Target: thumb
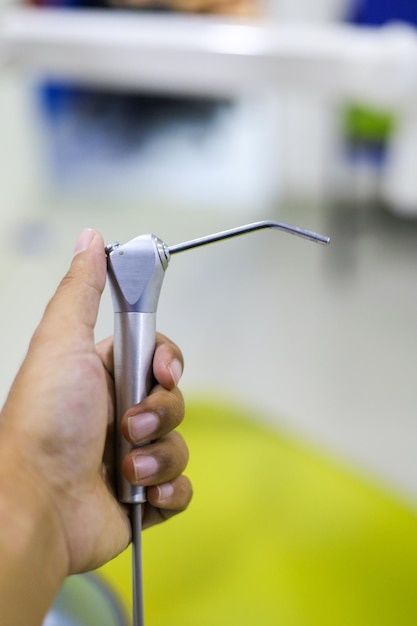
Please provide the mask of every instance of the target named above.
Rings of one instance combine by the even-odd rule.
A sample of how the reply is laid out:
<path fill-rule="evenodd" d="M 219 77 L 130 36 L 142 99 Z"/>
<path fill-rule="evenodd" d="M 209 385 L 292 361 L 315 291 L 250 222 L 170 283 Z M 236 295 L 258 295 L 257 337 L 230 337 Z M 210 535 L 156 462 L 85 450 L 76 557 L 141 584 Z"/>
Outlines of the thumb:
<path fill-rule="evenodd" d="M 80 234 L 75 245 L 75 253 L 68 271 L 62 280 L 47 307 L 37 333 L 54 340 L 58 339 L 62 342 L 66 338 L 71 342 L 77 341 L 75 348 L 79 347 L 79 341 L 94 343 L 94 328 L 96 323 L 101 296 L 104 289 L 106 278 L 106 261 L 103 237 L 97 232 L 90 229 L 85 229 Z"/>

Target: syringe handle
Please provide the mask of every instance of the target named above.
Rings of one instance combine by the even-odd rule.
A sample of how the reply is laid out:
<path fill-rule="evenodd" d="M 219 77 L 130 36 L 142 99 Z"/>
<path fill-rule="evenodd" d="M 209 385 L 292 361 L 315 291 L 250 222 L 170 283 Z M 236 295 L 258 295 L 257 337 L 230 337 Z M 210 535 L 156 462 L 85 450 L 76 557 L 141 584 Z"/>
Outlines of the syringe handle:
<path fill-rule="evenodd" d="M 122 433 L 121 422 L 123 416 L 127 410 L 144 399 L 149 393 L 152 386 L 152 364 L 155 347 L 156 327 L 156 313 L 121 312 L 114 315 L 114 368 L 116 399 L 116 463 L 118 500 L 123 503 L 141 503 L 146 501 L 146 488 L 130 484 L 125 478 L 122 471 L 122 463 L 125 456 L 134 446 L 126 440 Z"/>

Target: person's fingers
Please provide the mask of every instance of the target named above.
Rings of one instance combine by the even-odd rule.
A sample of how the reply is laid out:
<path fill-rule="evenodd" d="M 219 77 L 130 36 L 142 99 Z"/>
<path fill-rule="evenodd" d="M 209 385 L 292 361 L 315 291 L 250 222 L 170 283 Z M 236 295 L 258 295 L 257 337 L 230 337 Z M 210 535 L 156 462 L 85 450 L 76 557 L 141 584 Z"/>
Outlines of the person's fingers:
<path fill-rule="evenodd" d="M 129 410 L 122 419 L 122 430 L 124 437 L 134 445 L 143 445 L 152 440 L 159 439 L 175 429 L 182 421 L 185 413 L 183 396 L 181 392 L 178 388 L 168 391 L 159 386 L 154 389 L 154 391 L 138 405 Z"/>
<path fill-rule="evenodd" d="M 153 363 L 154 376 L 158 383 L 167 389 L 172 389 L 177 386 L 182 375 L 184 367 L 184 362 L 182 353 L 178 346 L 167 337 L 161 333 L 157 333 L 155 353 Z"/>
<path fill-rule="evenodd" d="M 92 342 L 94 337 L 94 327 L 96 322 L 101 296 L 106 282 L 106 263 L 104 242 L 100 234 L 93 230 L 85 229 L 78 238 L 75 247 L 75 253 L 70 268 L 62 280 L 46 309 L 43 319 L 35 335 L 34 342 L 42 337 L 42 341 L 49 339 L 53 341 L 59 338 L 61 343 L 66 337 L 69 343 L 75 342 L 74 348 L 78 349 L 77 340 Z"/>
<path fill-rule="evenodd" d="M 172 432 L 161 439 L 140 448 L 135 448 L 128 453 L 123 460 L 122 469 L 124 475 L 129 482 L 135 485 L 147 486 L 165 483 L 173 480 L 183 472 L 188 462 L 188 449 L 182 437 L 176 432 Z"/>
<path fill-rule="evenodd" d="M 171 481 L 147 488 L 147 502 L 144 508 L 143 527 L 146 528 L 158 524 L 183 511 L 188 507 L 193 495 L 192 484 L 186 476 L 182 475 Z"/>

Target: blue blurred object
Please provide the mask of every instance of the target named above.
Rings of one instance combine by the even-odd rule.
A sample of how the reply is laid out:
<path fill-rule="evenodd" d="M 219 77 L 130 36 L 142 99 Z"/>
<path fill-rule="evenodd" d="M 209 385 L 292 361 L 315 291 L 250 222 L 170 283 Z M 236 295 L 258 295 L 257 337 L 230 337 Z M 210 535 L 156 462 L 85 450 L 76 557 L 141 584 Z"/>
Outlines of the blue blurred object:
<path fill-rule="evenodd" d="M 167 96 L 85 87 L 67 82 L 42 82 L 38 92 L 38 102 L 44 125 L 49 155 L 49 166 L 56 182 L 70 184 L 87 179 L 103 178 L 105 171 L 107 180 L 122 177 L 133 161 L 159 137 L 180 129 L 186 129 L 186 135 L 196 146 L 204 141 L 221 112 L 229 108 L 230 102 L 216 99 Z"/>
<path fill-rule="evenodd" d="M 354 0 L 348 13 L 347 20 L 358 25 L 381 26 L 391 21 L 399 21 L 414 25 L 417 25 L 417 4 L 416 0 Z"/>

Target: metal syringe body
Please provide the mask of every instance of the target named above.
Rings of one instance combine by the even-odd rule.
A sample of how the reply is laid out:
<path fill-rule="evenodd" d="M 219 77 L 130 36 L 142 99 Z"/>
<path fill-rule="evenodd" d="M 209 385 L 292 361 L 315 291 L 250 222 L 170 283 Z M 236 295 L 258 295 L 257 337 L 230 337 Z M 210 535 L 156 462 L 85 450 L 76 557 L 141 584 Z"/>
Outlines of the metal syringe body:
<path fill-rule="evenodd" d="M 133 590 L 133 626 L 144 626 L 142 588 L 141 543 L 141 527 L 142 505 L 146 500 L 146 487 L 132 485 L 125 479 L 122 469 L 123 459 L 134 447 L 122 435 L 121 420 L 127 410 L 144 399 L 150 392 L 152 384 L 152 364 L 156 340 L 156 313 L 163 280 L 171 254 L 267 228 L 277 229 L 325 245 L 329 243 L 329 239 L 310 231 L 273 221 L 262 221 L 218 233 L 169 247 L 153 234 L 142 235 L 122 245 L 114 244 L 107 246 L 108 274 L 114 309 L 114 373 L 116 400 L 116 474 L 118 499 L 122 503 L 131 505 Z"/>
<path fill-rule="evenodd" d="M 156 328 L 156 314 L 159 296 L 165 272 L 170 256 L 167 248 L 163 242 L 152 234 L 137 237 L 124 245 L 114 244 L 106 248 L 108 261 L 108 276 L 113 301 L 114 313 L 114 371 L 116 398 L 116 452 L 117 492 L 119 501 L 126 504 L 141 503 L 146 501 L 145 488 L 132 485 L 125 479 L 121 470 L 123 459 L 133 446 L 123 437 L 121 429 L 121 420 L 127 410 L 144 399 L 148 395 L 152 385 L 152 361 L 155 348 Z"/>
<path fill-rule="evenodd" d="M 142 528 L 142 504 L 146 502 L 146 487 L 134 485 L 127 481 L 122 471 L 123 459 L 134 447 L 123 435 L 121 425 L 122 418 L 126 411 L 149 395 L 152 385 L 152 364 L 156 340 L 156 314 L 161 287 L 170 256 L 168 249 L 163 242 L 151 233 L 137 237 L 123 245 L 117 243 L 106 247 L 109 283 L 113 301 L 114 315 L 114 337 L 113 341 L 116 406 L 115 451 L 117 496 L 120 502 L 131 506 L 132 544 L 133 610 L 132 622 L 133 626 L 144 626 L 144 621 L 141 532 Z"/>
<path fill-rule="evenodd" d="M 114 367 L 117 413 L 116 436 L 116 468 L 118 485 L 117 489 L 119 500 L 123 503 L 138 503 L 146 501 L 144 488 L 133 486 L 124 478 L 121 469 L 124 456 L 133 448 L 122 435 L 120 424 L 123 415 L 129 408 L 143 400 L 148 395 L 151 386 L 152 362 L 155 347 L 156 327 L 156 314 L 159 296 L 164 276 L 171 254 L 267 228 L 279 230 L 325 245 L 329 243 L 329 239 L 311 231 L 274 221 L 260 221 L 169 247 L 153 234 L 142 235 L 122 245 L 117 243 L 106 247 L 108 262 L 108 276 L 113 300 L 114 314 Z"/>

